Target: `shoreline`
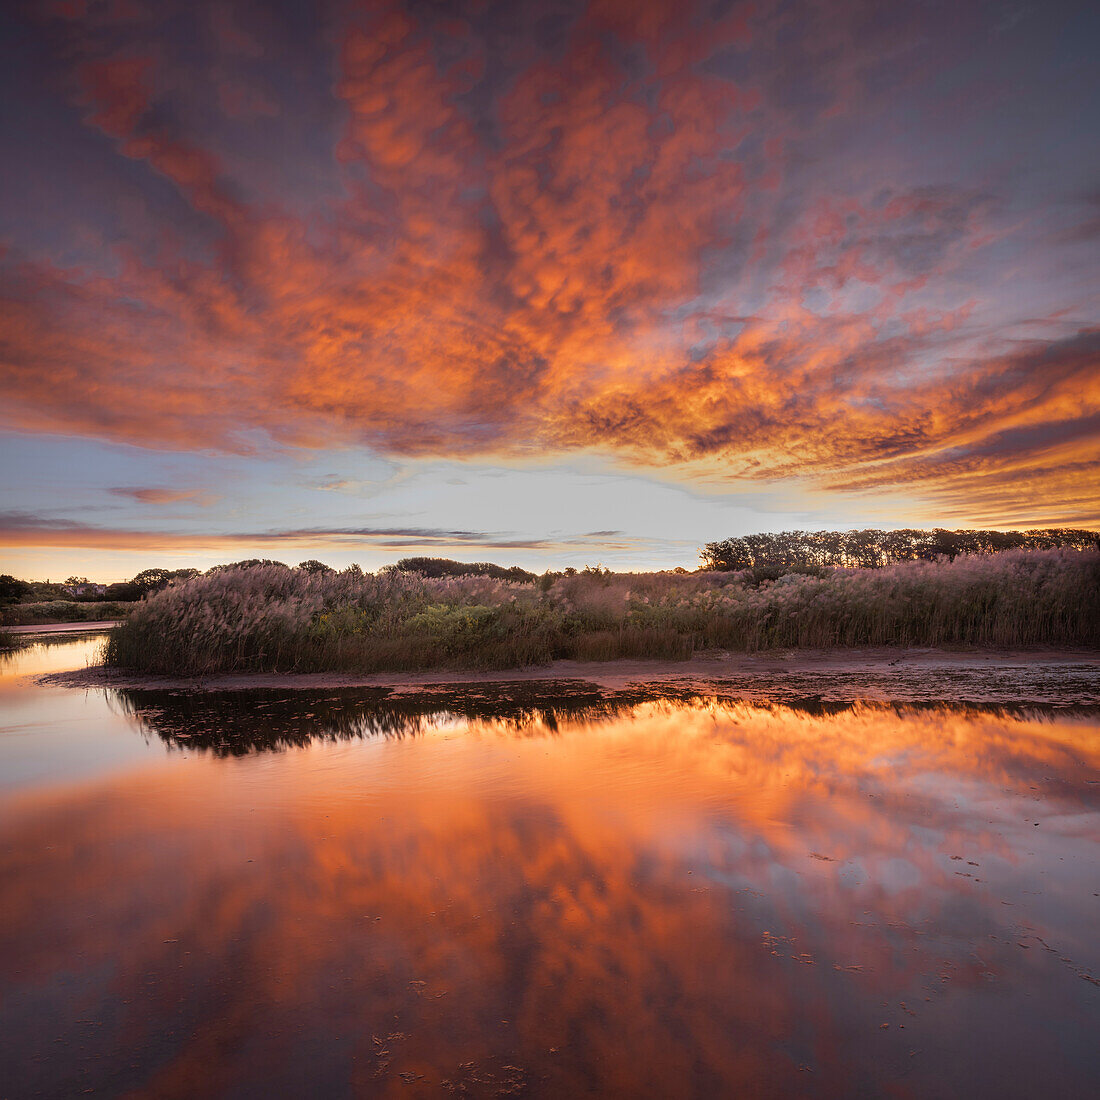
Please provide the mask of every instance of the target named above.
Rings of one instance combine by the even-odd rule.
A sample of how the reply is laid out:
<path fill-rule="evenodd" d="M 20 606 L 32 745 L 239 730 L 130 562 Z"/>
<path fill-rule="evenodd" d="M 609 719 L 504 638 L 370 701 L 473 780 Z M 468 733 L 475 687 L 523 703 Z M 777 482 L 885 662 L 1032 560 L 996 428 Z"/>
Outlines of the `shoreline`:
<path fill-rule="evenodd" d="M 272 690 L 324 690 L 340 688 L 383 688 L 401 691 L 443 686 L 536 683 L 543 681 L 582 681 L 606 689 L 624 689 L 634 685 L 667 683 L 682 688 L 734 681 L 794 681 L 806 678 L 827 684 L 836 679 L 879 677 L 888 680 L 920 675 L 935 681 L 942 677 L 962 676 L 971 678 L 984 672 L 1002 676 L 1014 670 L 1045 679 L 1070 670 L 1087 682 L 1100 699 L 1100 649 L 1068 648 L 999 649 L 990 647 L 962 649 L 872 647 L 868 648 L 800 649 L 697 656 L 684 661 L 615 660 L 603 662 L 557 661 L 545 666 L 482 671 L 439 668 L 410 672 L 222 673 L 205 677 L 171 677 L 128 672 L 99 665 L 36 676 L 40 684 L 81 689 L 100 688 L 168 690 L 198 692 Z"/>
<path fill-rule="evenodd" d="M 86 620 L 74 622 L 9 626 L 2 628 L 12 635 L 64 634 L 92 632 L 105 632 L 114 627 L 121 625 L 124 620 Z"/>

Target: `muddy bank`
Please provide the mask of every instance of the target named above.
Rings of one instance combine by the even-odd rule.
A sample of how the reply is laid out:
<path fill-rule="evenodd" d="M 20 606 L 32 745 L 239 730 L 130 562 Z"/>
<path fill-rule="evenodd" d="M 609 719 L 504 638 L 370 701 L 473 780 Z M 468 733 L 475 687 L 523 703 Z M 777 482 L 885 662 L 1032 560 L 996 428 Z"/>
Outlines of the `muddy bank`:
<path fill-rule="evenodd" d="M 122 620 L 95 620 L 90 621 L 66 622 L 16 626 L 11 626 L 4 628 L 11 634 L 20 635 L 64 634 L 94 632 L 105 632 L 116 626 L 121 625 Z"/>
<path fill-rule="evenodd" d="M 680 690 L 731 693 L 747 699 L 810 697 L 832 700 L 873 699 L 919 701 L 1035 702 L 1058 705 L 1100 705 L 1100 651 L 1093 649 L 983 650 L 881 649 L 794 650 L 700 656 L 684 662 L 650 661 L 579 662 L 566 660 L 534 668 L 489 671 L 433 670 L 401 673 L 223 674 L 201 678 L 155 677 L 95 666 L 40 676 L 38 682 L 75 688 L 157 689 L 202 692 L 329 690 L 339 688 L 384 688 L 400 692 L 467 685 L 542 684 L 548 689 L 564 681 L 587 684 L 606 691 L 618 691 L 641 685 L 667 684 Z"/>

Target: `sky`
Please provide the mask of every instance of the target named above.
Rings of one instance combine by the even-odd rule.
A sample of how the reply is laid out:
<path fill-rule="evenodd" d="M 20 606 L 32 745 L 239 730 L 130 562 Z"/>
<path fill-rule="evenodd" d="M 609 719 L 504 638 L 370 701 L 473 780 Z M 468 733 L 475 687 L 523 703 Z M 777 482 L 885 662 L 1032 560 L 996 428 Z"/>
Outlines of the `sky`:
<path fill-rule="evenodd" d="M 0 571 L 26 577 L 124 579 L 147 567 L 199 567 L 253 556 L 377 567 L 414 554 L 547 567 L 694 568 L 702 543 L 737 534 L 795 528 L 1100 526 L 1100 11 L 1094 3 L 649 0 L 307 3 L 275 0 L 14 0 L 0 12 L 0 468 Z"/>

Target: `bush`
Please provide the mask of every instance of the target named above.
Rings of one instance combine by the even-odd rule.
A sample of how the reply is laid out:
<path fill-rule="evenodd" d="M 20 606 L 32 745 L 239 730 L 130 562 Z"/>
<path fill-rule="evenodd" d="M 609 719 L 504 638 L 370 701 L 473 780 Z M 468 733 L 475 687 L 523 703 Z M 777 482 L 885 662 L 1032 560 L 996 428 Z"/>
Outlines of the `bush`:
<path fill-rule="evenodd" d="M 532 583 L 537 579 L 536 575 L 517 566 L 505 567 L 486 562 L 472 563 L 463 563 L 452 559 L 428 557 L 411 557 L 400 560 L 392 567 L 392 571 L 416 573 L 422 576 L 434 578 L 450 576 L 485 576 L 496 579 Z"/>
<path fill-rule="evenodd" d="M 838 569 L 788 573 L 774 580 L 753 570 L 688 574 L 572 573 L 535 585 L 475 576 L 431 578 L 395 570 L 371 576 L 353 568 L 337 574 L 263 566 L 220 570 L 168 588 L 147 598 L 109 638 L 107 660 L 112 665 L 165 674 L 194 675 L 232 671 L 373 671 L 448 667 L 501 668 L 548 662 L 553 659 L 684 658 L 699 650 L 882 645 L 1100 645 L 1100 552 L 1066 550 L 1018 551 L 937 561 L 911 561 L 874 570 Z"/>
<path fill-rule="evenodd" d="M 14 603 L 30 595 L 33 590 L 32 585 L 7 574 L 1 574 L 0 579 L 0 604 Z"/>
<path fill-rule="evenodd" d="M 55 623 L 124 620 L 133 610 L 133 603 L 83 602 L 57 600 L 44 602 L 19 604 L 6 607 L 0 614 L 3 624 L 7 626 L 44 625 Z"/>

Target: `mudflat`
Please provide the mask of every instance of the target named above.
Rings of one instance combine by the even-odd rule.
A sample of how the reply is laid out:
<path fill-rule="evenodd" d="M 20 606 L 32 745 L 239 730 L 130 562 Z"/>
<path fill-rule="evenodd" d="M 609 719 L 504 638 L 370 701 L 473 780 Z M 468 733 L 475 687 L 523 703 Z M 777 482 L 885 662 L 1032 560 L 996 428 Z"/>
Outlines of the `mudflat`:
<path fill-rule="evenodd" d="M 105 687 L 134 689 L 149 688 L 192 691 L 313 690 L 361 687 L 418 690 L 444 685 L 580 681 L 613 691 L 638 685 L 669 684 L 680 690 L 729 691 L 746 698 L 798 695 L 840 700 L 863 698 L 930 700 L 957 697 L 961 689 L 967 699 L 978 701 L 1057 701 L 1061 706 L 1100 703 L 1100 650 L 1050 648 L 1019 650 L 872 647 L 868 648 L 806 649 L 699 655 L 687 661 L 620 660 L 605 662 L 558 661 L 544 666 L 487 671 L 437 668 L 413 672 L 341 673 L 235 673 L 196 677 L 166 677 L 132 673 L 97 665 L 39 676 L 40 683 L 84 689 Z"/>

